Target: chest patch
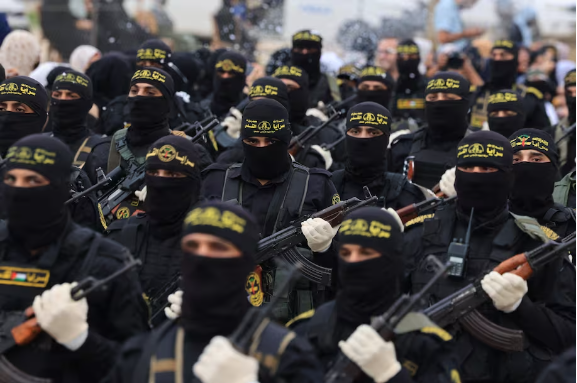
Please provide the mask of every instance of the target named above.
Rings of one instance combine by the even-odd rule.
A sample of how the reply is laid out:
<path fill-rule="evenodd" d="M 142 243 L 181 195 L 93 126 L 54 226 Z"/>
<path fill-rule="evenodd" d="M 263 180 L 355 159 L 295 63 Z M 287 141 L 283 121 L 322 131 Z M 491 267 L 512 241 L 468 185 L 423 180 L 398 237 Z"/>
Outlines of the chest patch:
<path fill-rule="evenodd" d="M 50 275 L 50 271 L 46 270 L 8 266 L 0 266 L 0 284 L 42 288 L 46 287 L 48 283 Z"/>

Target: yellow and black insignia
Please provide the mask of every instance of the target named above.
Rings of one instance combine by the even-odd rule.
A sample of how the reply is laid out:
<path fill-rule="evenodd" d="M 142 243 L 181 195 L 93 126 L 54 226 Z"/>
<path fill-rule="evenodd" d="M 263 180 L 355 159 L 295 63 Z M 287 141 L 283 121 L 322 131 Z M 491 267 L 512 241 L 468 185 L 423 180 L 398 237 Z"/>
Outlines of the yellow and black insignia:
<path fill-rule="evenodd" d="M 339 234 L 342 236 L 359 236 L 381 238 L 390 238 L 391 225 L 385 225 L 378 221 L 372 221 L 368 222 L 363 219 L 349 219 L 344 221 L 343 221 L 339 230 Z"/>
<path fill-rule="evenodd" d="M 72 73 L 64 73 L 57 76 L 54 82 L 68 82 L 80 85 L 86 87 L 88 86 L 88 80 L 85 78 L 81 76 L 76 75 Z"/>
<path fill-rule="evenodd" d="M 433 79 L 428 82 L 426 89 L 429 90 L 441 90 L 458 89 L 460 86 L 460 81 L 458 80 L 453 79 L 449 78 L 445 80 L 445 79 L 440 78 L 438 79 Z"/>
<path fill-rule="evenodd" d="M 247 278 L 245 289 L 248 295 L 250 302 L 252 306 L 259 307 L 263 304 L 264 294 L 262 287 L 262 281 L 261 274 L 257 271 L 255 272 L 251 272 Z"/>
<path fill-rule="evenodd" d="M 163 162 L 169 162 L 173 160 L 176 156 L 176 151 L 174 147 L 170 145 L 163 145 L 158 151 L 157 157 Z"/>
<path fill-rule="evenodd" d="M 491 104 L 503 103 L 510 102 L 514 102 L 518 101 L 518 97 L 517 93 L 511 92 L 499 92 L 489 96 L 488 103 Z"/>
<path fill-rule="evenodd" d="M 196 208 L 189 212 L 184 221 L 185 225 L 203 225 L 217 227 L 223 229 L 228 229 L 240 233 L 244 232 L 247 221 L 229 210 L 222 211 L 214 207 L 207 207 L 205 208 Z"/>
<path fill-rule="evenodd" d="M 235 64 L 234 63 L 233 61 L 229 59 L 225 59 L 225 60 L 220 61 L 215 65 L 215 69 L 220 69 L 221 71 L 228 72 L 233 71 L 239 73 L 244 73 L 244 69 L 240 66 Z"/>
<path fill-rule="evenodd" d="M 166 51 L 159 49 L 155 49 L 147 48 L 145 49 L 139 49 L 137 52 L 137 59 L 140 60 L 160 60 L 165 59 L 167 55 Z"/>
<path fill-rule="evenodd" d="M 341 202 L 340 195 L 337 193 L 335 193 L 332 198 L 332 205 L 334 205 L 340 202 Z"/>
<path fill-rule="evenodd" d="M 486 144 L 476 143 L 470 144 L 465 144 L 458 147 L 457 158 L 478 158 L 499 157 L 503 157 L 503 146 L 499 146 L 491 143 Z"/>
<path fill-rule="evenodd" d="M 278 68 L 277 68 L 273 74 L 273 77 L 285 76 L 289 76 L 302 77 L 302 69 L 292 66 L 282 66 Z"/>
<path fill-rule="evenodd" d="M 30 268 L 24 268 L 9 266 L 0 266 L 0 284 L 30 287 L 43 288 L 47 286 L 50 276 L 50 271 L 46 270 Z"/>
<path fill-rule="evenodd" d="M 37 90 L 36 88 L 26 84 L 21 84 L 19 85 L 15 83 L 8 83 L 0 85 L 0 95 L 10 94 L 15 95 L 24 95 L 35 96 Z"/>
<path fill-rule="evenodd" d="M 130 217 L 130 212 L 129 208 L 125 207 L 122 207 L 117 210 L 116 215 L 117 219 L 125 219 Z"/>
<path fill-rule="evenodd" d="M 425 215 L 419 216 L 405 223 L 405 227 L 408 227 L 412 225 L 424 222 L 426 219 L 433 218 L 434 216 L 434 214 L 427 214 L 429 215 Z"/>
<path fill-rule="evenodd" d="M 540 227 L 544 233 L 545 233 L 548 238 L 554 241 L 558 240 L 560 238 L 558 234 L 549 228 L 545 226 L 540 226 Z"/>
<path fill-rule="evenodd" d="M 549 142 L 541 137 L 532 137 L 527 134 L 523 134 L 515 138 L 510 141 L 513 148 L 520 146 L 524 148 L 527 147 L 527 149 L 535 148 L 541 150 L 545 151 L 549 151 Z"/>
<path fill-rule="evenodd" d="M 131 80 L 131 81 L 140 80 L 146 80 L 157 81 L 163 83 L 166 81 L 166 76 L 155 70 L 144 69 L 140 70 L 137 70 L 133 76 Z"/>
<path fill-rule="evenodd" d="M 437 336 L 444 341 L 448 341 L 452 339 L 452 337 L 448 332 L 443 329 L 439 327 L 433 326 L 428 326 L 420 329 L 420 332 L 428 334 L 433 334 Z"/>
<path fill-rule="evenodd" d="M 56 152 L 51 152 L 46 150 L 42 148 L 37 148 L 33 151 L 28 147 L 24 147 L 12 146 L 8 151 L 6 158 L 9 162 L 14 163 L 19 163 L 35 165 L 53 165 L 55 162 Z"/>
<path fill-rule="evenodd" d="M 302 31 L 293 35 L 293 41 L 309 41 L 318 42 L 318 43 L 322 42 L 322 37 L 317 33 L 313 31 Z"/>
<path fill-rule="evenodd" d="M 410 373 L 411 377 L 415 376 L 417 372 L 418 368 L 418 366 L 416 363 L 406 359 L 406 360 L 403 361 L 402 366 Z"/>
<path fill-rule="evenodd" d="M 414 44 L 409 44 L 411 45 L 399 45 L 397 48 L 397 53 L 402 54 L 419 54 L 419 50 L 418 46 Z"/>

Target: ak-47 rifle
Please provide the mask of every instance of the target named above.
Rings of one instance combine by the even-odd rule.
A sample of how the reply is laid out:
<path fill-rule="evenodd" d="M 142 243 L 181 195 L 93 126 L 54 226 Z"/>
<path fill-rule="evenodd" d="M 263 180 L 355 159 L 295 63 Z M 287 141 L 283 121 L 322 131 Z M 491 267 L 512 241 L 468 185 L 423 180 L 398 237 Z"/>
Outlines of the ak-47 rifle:
<path fill-rule="evenodd" d="M 33 307 L 28 307 L 16 320 L 12 319 L 6 323 L 2 323 L 3 327 L 12 329 L 9 331 L 11 336 L 0 341 L 0 356 L 8 350 L 17 345 L 21 346 L 28 344 L 34 340 L 42 331 L 34 315 Z M 75 287 L 71 289 L 71 298 L 75 301 L 79 301 L 93 292 L 101 288 L 105 288 L 109 283 L 137 266 L 141 265 L 141 260 L 131 258 L 130 261 L 121 268 L 106 278 L 99 280 L 92 277 L 88 277 L 79 282 Z M 15 322 L 15 327 L 4 327 Z"/>
<path fill-rule="evenodd" d="M 146 171 L 144 163 L 140 165 L 134 162 L 130 162 L 128 169 L 124 173 L 125 175 L 114 187 L 110 188 L 98 198 L 98 204 L 101 211 L 102 215 L 107 222 L 111 222 L 114 208 L 131 196 L 135 191 L 139 190 L 143 187 L 145 180 L 145 175 Z M 97 184 L 101 184 L 101 179 L 99 179 Z M 115 172 L 116 169 L 111 172 Z"/>
<path fill-rule="evenodd" d="M 301 273 L 309 280 L 318 284 L 327 285 L 331 285 L 331 277 L 332 269 L 321 267 L 308 260 L 295 249 L 296 246 L 306 240 L 301 228 L 301 223 L 310 218 L 321 218 L 330 223 L 333 228 L 342 222 L 345 215 L 359 208 L 376 204 L 378 198 L 375 196 L 371 196 L 367 187 L 364 187 L 366 199 L 362 201 L 355 197 L 338 203 L 312 215 L 303 217 L 293 222 L 288 227 L 260 240 L 258 244 L 256 259 L 258 265 L 276 256 L 280 256 L 287 262 L 293 265 L 299 263 L 302 265 Z"/>
<path fill-rule="evenodd" d="M 495 349 L 508 352 L 514 352 L 523 351 L 525 343 L 523 331 L 504 328 L 493 323 L 477 312 L 476 308 L 490 299 L 481 286 L 481 281 L 485 275 L 481 275 L 472 283 L 460 290 L 450 295 L 423 311 L 431 320 L 441 327 L 445 327 L 458 322 L 475 338 Z M 509 272 L 519 276 L 526 280 L 537 270 L 552 261 L 575 245 L 575 233 L 572 234 L 563 239 L 561 243 L 550 241 L 530 251 L 516 255 L 502 262 L 494 270 L 501 274 Z"/>
<path fill-rule="evenodd" d="M 115 186 L 119 184 L 125 175 L 124 170 L 119 166 L 112 170 L 109 174 L 105 175 L 103 171 L 100 167 L 96 169 L 97 176 L 98 182 L 94 185 L 80 193 L 75 193 L 72 198 L 66 201 L 65 205 L 72 203 L 90 193 L 99 191 L 103 189 L 108 188 L 112 189 Z"/>
<path fill-rule="evenodd" d="M 448 266 L 441 264 L 439 260 L 434 256 L 429 256 L 426 261 L 432 263 L 437 270 L 433 277 L 423 288 L 420 292 L 414 295 L 403 294 L 385 313 L 371 320 L 371 327 L 379 333 L 384 340 L 391 341 L 395 336 L 395 330 L 397 326 L 407 315 L 414 310 L 416 306 L 420 305 L 425 295 L 430 289 L 440 278 L 444 277 Z M 326 372 L 324 382 L 327 383 L 351 383 L 357 380 L 362 374 L 362 370 L 341 351 L 338 354 L 331 364 L 331 368 Z"/>
<path fill-rule="evenodd" d="M 336 113 L 341 113 L 339 114 L 343 115 L 345 111 L 344 108 L 346 105 L 357 98 L 356 94 L 350 96 L 344 100 L 338 101 L 333 101 L 326 105 L 325 106 L 324 108 L 320 108 L 321 112 L 328 116 L 332 116 Z"/>
<path fill-rule="evenodd" d="M 298 155 L 296 154 L 305 147 L 306 143 L 314 137 L 324 128 L 342 115 L 343 111 L 338 111 L 330 117 L 324 122 L 320 125 L 315 127 L 309 127 L 297 136 L 292 138 L 288 151 L 292 156 Z"/>
<path fill-rule="evenodd" d="M 195 122 L 194 124 L 187 123 L 183 124 L 186 125 L 183 130 L 183 132 L 191 137 L 191 142 L 196 143 L 202 139 L 206 141 L 205 135 L 219 124 L 219 121 L 214 116 L 210 116 L 210 117 L 204 120 Z"/>
<path fill-rule="evenodd" d="M 331 143 L 323 143 L 320 147 L 325 150 L 330 151 L 343 141 L 345 140 L 346 136 L 346 134 L 342 134 L 339 138 Z"/>
<path fill-rule="evenodd" d="M 564 134 L 555 142 L 555 145 L 558 145 L 561 141 L 565 139 L 575 132 L 576 126 L 576 125 L 574 122 L 571 126 L 564 130 Z"/>
<path fill-rule="evenodd" d="M 180 273 L 177 273 L 167 282 L 162 286 L 154 296 L 150 298 L 149 303 L 151 315 L 150 323 L 154 327 L 158 326 L 165 318 L 164 313 L 164 309 L 169 306 L 168 297 L 170 295 L 177 291 L 180 285 L 181 277 Z"/>
<path fill-rule="evenodd" d="M 405 223 L 413 219 L 430 211 L 434 211 L 440 206 L 451 203 L 455 201 L 457 197 L 453 196 L 454 197 L 442 198 L 434 198 L 428 199 L 419 203 L 409 205 L 396 211 L 400 218 L 403 223 Z"/>

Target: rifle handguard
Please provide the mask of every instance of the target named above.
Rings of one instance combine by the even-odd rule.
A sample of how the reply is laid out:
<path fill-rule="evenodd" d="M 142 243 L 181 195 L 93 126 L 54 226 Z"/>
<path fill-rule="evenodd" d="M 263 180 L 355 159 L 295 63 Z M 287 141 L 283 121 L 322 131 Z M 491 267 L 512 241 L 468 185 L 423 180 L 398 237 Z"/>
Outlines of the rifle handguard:
<path fill-rule="evenodd" d="M 42 331 L 42 330 L 34 316 L 34 312 L 32 307 L 28 307 L 25 311 L 25 317 L 30 318 L 20 325 L 11 329 L 11 333 L 16 344 L 21 346 L 28 344 L 36 338 Z"/>
<path fill-rule="evenodd" d="M 503 274 L 509 272 L 518 276 L 526 280 L 530 278 L 533 272 L 532 268 L 527 261 L 526 253 L 522 253 L 514 256 L 504 261 L 497 266 L 494 270 L 500 274 Z"/>

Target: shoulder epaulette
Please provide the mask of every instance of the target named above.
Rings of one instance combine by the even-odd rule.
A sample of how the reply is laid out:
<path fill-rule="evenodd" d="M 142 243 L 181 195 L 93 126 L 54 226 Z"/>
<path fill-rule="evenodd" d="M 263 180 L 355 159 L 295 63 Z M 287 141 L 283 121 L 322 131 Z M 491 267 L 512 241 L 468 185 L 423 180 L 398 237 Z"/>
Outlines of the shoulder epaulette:
<path fill-rule="evenodd" d="M 532 87 L 527 87 L 525 91 L 527 95 L 528 94 L 532 94 L 535 95 L 539 100 L 543 99 L 543 93 L 536 88 Z"/>
<path fill-rule="evenodd" d="M 555 241 L 556 240 L 560 238 L 559 235 L 549 228 L 545 226 L 540 225 L 541 228 L 548 238 Z"/>
<path fill-rule="evenodd" d="M 433 334 L 437 336 L 444 341 L 448 341 L 452 339 L 452 336 L 442 328 L 435 326 L 428 326 L 420 329 L 420 332 L 428 334 Z"/>
<path fill-rule="evenodd" d="M 415 218 L 409 221 L 405 224 L 405 227 L 408 227 L 415 224 L 424 222 L 424 220 L 435 217 L 434 216 L 434 214 L 426 214 L 428 215 L 423 215 Z"/>
<path fill-rule="evenodd" d="M 172 130 L 171 133 L 173 135 L 181 137 L 186 138 L 186 134 L 182 131 L 180 131 Z"/>
<path fill-rule="evenodd" d="M 285 327 L 289 328 L 294 324 L 302 320 L 308 319 L 312 318 L 315 313 L 315 311 L 316 310 L 312 309 L 303 313 L 302 313 L 285 324 Z"/>
<path fill-rule="evenodd" d="M 476 91 L 477 90 L 477 86 L 475 85 L 470 85 L 470 87 L 469 92 L 472 93 Z"/>

